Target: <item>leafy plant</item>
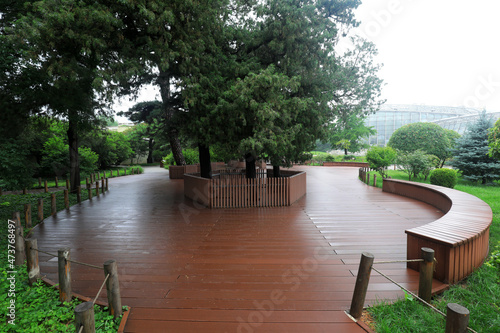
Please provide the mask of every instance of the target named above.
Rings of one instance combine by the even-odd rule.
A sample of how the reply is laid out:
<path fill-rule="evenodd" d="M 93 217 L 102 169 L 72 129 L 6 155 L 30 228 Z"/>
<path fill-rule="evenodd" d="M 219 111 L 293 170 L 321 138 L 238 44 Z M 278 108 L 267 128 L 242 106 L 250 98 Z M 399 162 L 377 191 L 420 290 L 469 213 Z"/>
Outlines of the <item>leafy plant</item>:
<path fill-rule="evenodd" d="M 396 163 L 398 167 L 408 174 L 410 181 L 413 178 L 417 178 L 422 175 L 426 180 L 433 166 L 433 157 L 422 150 L 417 150 L 412 152 L 406 153 L 399 153 L 396 159 Z"/>
<path fill-rule="evenodd" d="M 444 168 L 439 168 L 441 169 L 436 169 L 431 172 L 430 179 L 431 184 L 442 186 L 450 188 L 454 188 L 458 180 L 458 178 L 456 170 Z"/>
<path fill-rule="evenodd" d="M 373 146 L 367 151 L 366 158 L 371 168 L 376 170 L 383 178 L 387 178 L 387 173 L 386 171 L 387 167 L 391 165 L 394 161 L 397 155 L 396 151 L 390 147 L 383 147 Z"/>

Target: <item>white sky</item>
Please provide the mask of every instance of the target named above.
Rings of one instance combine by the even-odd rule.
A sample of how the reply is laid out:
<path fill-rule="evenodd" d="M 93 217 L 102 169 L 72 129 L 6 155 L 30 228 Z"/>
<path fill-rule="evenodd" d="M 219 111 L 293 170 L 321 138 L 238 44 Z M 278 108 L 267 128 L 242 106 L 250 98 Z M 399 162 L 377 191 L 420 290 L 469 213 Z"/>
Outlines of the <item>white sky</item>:
<path fill-rule="evenodd" d="M 377 62 L 384 64 L 378 76 L 384 79 L 383 98 L 387 99 L 387 103 L 439 105 L 444 106 L 462 106 L 484 108 L 489 111 L 500 111 L 500 0 L 365 0 L 356 12 L 356 17 L 362 23 L 357 31 L 376 44 L 379 51 Z"/>
<path fill-rule="evenodd" d="M 462 106 L 484 108 L 489 111 L 500 111 L 500 0 L 365 0 L 355 13 L 361 24 L 355 31 L 375 43 L 379 51 L 376 61 L 384 65 L 379 74 L 385 84 L 381 96 L 392 104 L 420 104 L 446 106 Z M 141 101 L 160 99 L 157 87 L 148 87 L 135 102 L 124 98 L 115 106 L 115 111 L 126 110 Z M 118 116 L 120 122 L 125 119 Z"/>

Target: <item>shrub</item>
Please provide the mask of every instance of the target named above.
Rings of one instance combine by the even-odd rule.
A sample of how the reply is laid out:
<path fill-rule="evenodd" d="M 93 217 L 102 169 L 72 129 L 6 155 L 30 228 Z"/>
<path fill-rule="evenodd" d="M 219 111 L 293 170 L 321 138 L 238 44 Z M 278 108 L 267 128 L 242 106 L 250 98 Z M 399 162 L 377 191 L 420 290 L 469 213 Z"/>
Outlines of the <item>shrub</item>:
<path fill-rule="evenodd" d="M 326 162 L 335 162 L 335 156 L 329 154 L 329 155 L 326 156 L 325 159 Z"/>
<path fill-rule="evenodd" d="M 427 178 L 433 166 L 434 156 L 427 154 L 422 150 L 418 150 L 408 153 L 400 153 L 397 158 L 396 162 L 401 170 L 408 174 L 410 180 L 413 178 L 417 178 L 420 176 Z"/>
<path fill-rule="evenodd" d="M 199 162 L 199 154 L 198 149 L 188 148 L 190 149 L 185 149 L 182 151 L 187 165 L 198 164 Z M 175 163 L 172 152 L 165 157 L 163 159 L 164 167 L 168 169 L 169 165 L 175 165 Z"/>
<path fill-rule="evenodd" d="M 458 178 L 456 170 L 451 169 L 441 168 L 442 169 L 437 169 L 433 170 L 430 176 L 430 180 L 431 184 L 452 188 L 456 185 Z"/>
<path fill-rule="evenodd" d="M 387 178 L 387 173 L 386 171 L 387 167 L 391 165 L 394 161 L 397 155 L 395 150 L 390 147 L 384 147 L 372 146 L 367 152 L 366 157 L 367 161 L 370 165 L 371 168 L 376 170 L 383 178 Z"/>

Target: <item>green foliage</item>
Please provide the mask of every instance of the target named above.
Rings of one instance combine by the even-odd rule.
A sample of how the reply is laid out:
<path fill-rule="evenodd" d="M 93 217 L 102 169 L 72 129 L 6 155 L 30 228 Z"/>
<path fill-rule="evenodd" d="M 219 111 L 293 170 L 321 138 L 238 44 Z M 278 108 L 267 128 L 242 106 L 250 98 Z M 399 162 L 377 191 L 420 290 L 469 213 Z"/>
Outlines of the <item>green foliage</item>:
<path fill-rule="evenodd" d="M 450 140 L 451 135 L 450 135 L 440 126 L 433 123 L 426 122 L 424 123 L 412 123 L 404 126 L 396 130 L 391 137 L 388 143 L 389 146 L 395 149 L 406 153 L 421 150 L 428 154 L 437 156 L 441 161 L 441 166 L 449 155 L 449 149 L 452 148 Z"/>
<path fill-rule="evenodd" d="M 490 148 L 488 145 L 488 131 L 493 125 L 492 119 L 483 111 L 479 116 L 477 120 L 469 125 L 464 135 L 457 140 L 456 148 L 453 151 L 454 159 L 449 163 L 461 172 L 464 178 L 473 181 L 481 181 L 483 184 L 496 179 L 500 179 L 500 162 L 496 160 L 488 155 Z"/>
<path fill-rule="evenodd" d="M 374 134 L 377 132 L 371 127 L 365 127 L 365 121 L 366 117 L 357 114 L 353 112 L 343 115 L 334 123 L 330 125 L 329 140 L 332 146 L 344 150 L 346 155 L 348 151 L 357 152 L 364 148 L 367 148 L 368 144 L 362 144 L 362 139 Z"/>
<path fill-rule="evenodd" d="M 134 152 L 131 147 L 130 143 L 125 134 L 118 132 L 107 131 L 107 130 L 96 129 L 84 136 L 83 143 L 98 154 L 98 165 L 100 169 L 104 169 L 108 168 L 112 165 L 117 165 L 133 156 Z"/>
<path fill-rule="evenodd" d="M 493 127 L 489 129 L 488 137 L 489 149 L 488 153 L 490 157 L 497 159 L 495 160 L 500 160 L 500 119 L 498 119 Z"/>
<path fill-rule="evenodd" d="M 25 187 L 30 188 L 32 183 L 32 178 L 34 174 L 34 164 L 29 157 L 29 148 L 24 140 L 7 139 L 0 143 L 0 187 L 6 190 L 21 189 Z"/>
<path fill-rule="evenodd" d="M 372 146 L 367 152 L 366 157 L 367 161 L 370 165 L 371 168 L 376 170 L 383 178 L 387 178 L 387 173 L 386 171 L 387 167 L 391 165 L 395 161 L 397 154 L 395 150 L 390 147 L 382 147 Z"/>
<path fill-rule="evenodd" d="M 450 188 L 454 188 L 457 183 L 458 179 L 457 173 L 456 170 L 444 168 L 439 168 L 441 169 L 436 169 L 431 172 L 430 179 L 431 184 L 442 186 Z"/>
<path fill-rule="evenodd" d="M 184 157 L 186 162 L 186 164 L 191 165 L 200 163 L 199 162 L 199 154 L 198 149 L 194 149 L 190 148 L 188 149 L 184 149 L 183 152 Z M 169 164 L 170 165 L 175 165 L 175 161 L 172 153 L 170 153 L 170 154 L 163 158 L 164 167 L 168 169 Z"/>
<path fill-rule="evenodd" d="M 424 151 L 419 149 L 415 151 L 404 153 L 400 152 L 396 159 L 396 163 L 398 167 L 408 174 L 410 180 L 415 179 L 422 175 L 426 180 L 433 166 L 433 156 L 425 153 Z"/>

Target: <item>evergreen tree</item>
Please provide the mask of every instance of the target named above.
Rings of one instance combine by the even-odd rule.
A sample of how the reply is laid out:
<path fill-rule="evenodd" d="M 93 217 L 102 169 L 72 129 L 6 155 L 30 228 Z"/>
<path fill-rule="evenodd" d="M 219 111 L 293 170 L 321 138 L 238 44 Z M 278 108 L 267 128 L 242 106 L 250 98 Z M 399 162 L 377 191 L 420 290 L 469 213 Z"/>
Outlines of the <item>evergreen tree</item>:
<path fill-rule="evenodd" d="M 469 125 L 464 135 L 456 141 L 456 147 L 453 151 L 453 159 L 450 164 L 455 168 L 461 171 L 464 178 L 473 181 L 480 181 L 484 184 L 490 181 L 500 178 L 500 163 L 488 155 L 489 148 L 488 143 L 488 131 L 493 125 L 493 120 L 483 111 L 479 116 L 477 120 Z"/>

